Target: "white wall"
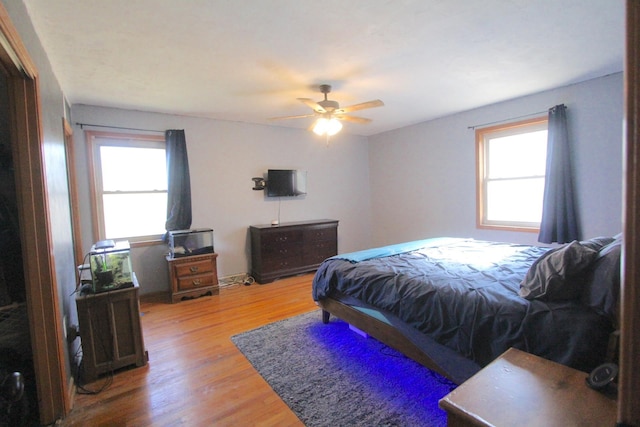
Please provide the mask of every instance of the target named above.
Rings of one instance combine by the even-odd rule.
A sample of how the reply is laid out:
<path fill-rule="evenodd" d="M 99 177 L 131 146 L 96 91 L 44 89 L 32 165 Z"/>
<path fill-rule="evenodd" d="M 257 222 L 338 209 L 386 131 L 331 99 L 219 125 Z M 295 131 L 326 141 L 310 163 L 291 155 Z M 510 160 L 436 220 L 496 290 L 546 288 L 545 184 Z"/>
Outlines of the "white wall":
<path fill-rule="evenodd" d="M 564 103 L 567 107 L 570 137 L 572 141 L 577 194 L 583 237 L 615 234 L 621 231 L 622 177 L 622 124 L 623 88 L 622 73 L 473 110 L 370 137 L 370 168 L 372 195 L 373 223 L 372 233 L 374 246 L 436 236 L 456 236 L 530 244 L 537 244 L 537 234 L 476 229 L 476 203 L 475 131 L 469 127 L 546 111 L 552 106 Z"/>
<path fill-rule="evenodd" d="M 280 222 L 327 218 L 339 220 L 338 247 L 341 253 L 370 247 L 371 218 L 368 147 L 366 138 L 342 133 L 332 138 L 328 146 L 324 140 L 305 130 L 251 124 L 81 105 L 73 105 L 72 110 L 77 159 L 86 159 L 84 132 L 76 123 L 160 130 L 171 129 L 185 129 L 191 177 L 193 216 L 192 228 L 209 227 L 214 228 L 214 243 L 218 258 L 219 277 L 248 272 L 250 264 L 248 226 L 255 224 L 267 224 L 278 217 L 279 199 L 266 199 L 263 191 L 254 191 L 252 177 L 261 176 L 270 168 L 288 168 L 308 170 L 307 195 L 301 198 L 283 198 L 280 203 Z M 167 269 L 164 254 L 167 250 L 165 245 L 135 248 L 132 261 L 141 286 L 141 293 L 168 291 Z M 82 201 L 83 235 L 88 249 L 94 238 L 91 232 L 88 175 L 85 163 L 79 162 L 79 190 Z M 110 129 L 86 127 L 84 129 L 103 130 Z"/>

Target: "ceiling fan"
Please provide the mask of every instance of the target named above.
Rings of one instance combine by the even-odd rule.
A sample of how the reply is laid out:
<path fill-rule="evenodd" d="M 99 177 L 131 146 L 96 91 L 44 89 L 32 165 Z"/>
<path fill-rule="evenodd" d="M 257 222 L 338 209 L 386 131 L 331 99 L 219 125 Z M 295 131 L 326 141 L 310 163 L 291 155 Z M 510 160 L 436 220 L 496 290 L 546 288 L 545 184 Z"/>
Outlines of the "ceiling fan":
<path fill-rule="evenodd" d="M 360 124 L 365 124 L 371 122 L 371 119 L 349 115 L 347 114 L 355 111 L 383 106 L 385 104 L 380 100 L 374 100 L 345 107 L 340 108 L 338 102 L 327 99 L 327 94 L 331 92 L 331 86 L 327 84 L 322 84 L 319 89 L 324 95 L 324 100 L 316 102 L 308 98 L 296 98 L 301 102 L 313 109 L 313 113 L 309 114 L 279 117 L 272 118 L 268 120 L 280 120 L 313 117 L 318 117 L 311 127 L 312 131 L 319 135 L 333 135 L 340 131 L 342 127 L 341 121 L 347 121 Z"/>

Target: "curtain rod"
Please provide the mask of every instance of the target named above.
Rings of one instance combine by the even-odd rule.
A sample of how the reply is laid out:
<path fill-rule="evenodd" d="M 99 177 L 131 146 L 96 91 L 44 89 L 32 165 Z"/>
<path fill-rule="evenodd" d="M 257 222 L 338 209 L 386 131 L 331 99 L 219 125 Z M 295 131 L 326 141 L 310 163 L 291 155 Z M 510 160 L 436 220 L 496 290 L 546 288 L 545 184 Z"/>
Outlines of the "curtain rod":
<path fill-rule="evenodd" d="M 81 127 L 82 130 L 84 126 L 87 126 L 105 128 L 117 129 L 126 130 L 141 131 L 150 132 L 165 133 L 165 131 L 163 130 L 156 130 L 146 129 L 134 128 L 124 127 L 114 126 L 102 125 L 83 123 L 76 122 L 75 124 Z"/>
<path fill-rule="evenodd" d="M 473 126 L 468 126 L 468 129 L 475 129 L 479 127 L 482 127 L 490 125 L 503 123 L 515 120 L 529 117 L 543 114 L 544 113 L 548 113 L 548 110 L 544 111 L 542 111 L 528 114 L 520 116 L 487 123 L 472 125 Z"/>

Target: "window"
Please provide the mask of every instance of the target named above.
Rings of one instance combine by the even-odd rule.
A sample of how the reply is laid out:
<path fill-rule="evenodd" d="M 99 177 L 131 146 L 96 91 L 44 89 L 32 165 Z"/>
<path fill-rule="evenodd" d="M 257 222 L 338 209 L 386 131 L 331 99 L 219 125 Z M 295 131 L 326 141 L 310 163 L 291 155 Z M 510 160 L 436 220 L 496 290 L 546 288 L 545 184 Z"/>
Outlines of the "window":
<path fill-rule="evenodd" d="M 163 136 L 131 135 L 87 131 L 87 138 L 91 155 L 90 169 L 93 180 L 92 202 L 94 215 L 94 233 L 99 240 L 108 239 L 127 239 L 134 242 L 159 239 L 165 231 L 167 196 L 166 144 Z"/>
<path fill-rule="evenodd" d="M 476 130 L 477 175 L 477 227 L 538 232 L 541 220 L 545 180 L 547 136 L 547 117 L 535 119 L 485 128 Z"/>

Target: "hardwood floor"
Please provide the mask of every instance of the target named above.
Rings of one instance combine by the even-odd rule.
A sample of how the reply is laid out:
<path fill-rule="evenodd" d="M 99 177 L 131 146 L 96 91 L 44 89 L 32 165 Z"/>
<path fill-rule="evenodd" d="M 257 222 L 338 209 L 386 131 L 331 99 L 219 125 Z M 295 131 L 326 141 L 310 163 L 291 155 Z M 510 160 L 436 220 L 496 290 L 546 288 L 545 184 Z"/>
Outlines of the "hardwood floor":
<path fill-rule="evenodd" d="M 219 295 L 171 304 L 164 301 L 141 300 L 142 320 L 145 346 L 149 354 L 148 366 L 117 372 L 113 377 L 113 382 L 108 388 L 96 395 L 76 394 L 73 411 L 61 424 L 65 426 L 232 426 L 249 425 L 272 426 L 299 426 L 303 425 L 255 370 L 230 340 L 231 336 L 276 321 L 317 309 L 311 297 L 312 274 L 280 280 L 266 285 L 238 285 L 222 288 Z M 102 378 L 85 386 L 93 390 L 98 389 L 106 380 Z"/>

